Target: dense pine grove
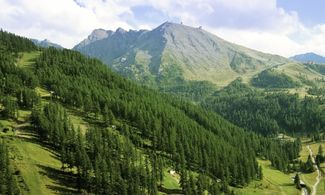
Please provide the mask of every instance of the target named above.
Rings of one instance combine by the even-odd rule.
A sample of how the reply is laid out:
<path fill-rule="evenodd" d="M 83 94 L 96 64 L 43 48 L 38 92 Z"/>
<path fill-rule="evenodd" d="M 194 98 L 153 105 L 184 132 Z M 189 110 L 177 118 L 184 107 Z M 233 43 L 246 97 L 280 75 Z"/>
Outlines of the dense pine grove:
<path fill-rule="evenodd" d="M 298 157 L 301 145 L 300 141 L 288 142 L 267 138 L 244 130 L 228 122 L 217 114 L 178 98 L 172 97 L 134 84 L 114 73 L 98 60 L 85 57 L 79 53 L 69 50 L 43 49 L 41 54 L 31 69 L 20 68 L 15 64 L 20 52 L 38 49 L 29 41 L 5 32 L 0 31 L 1 42 L 0 67 L 1 104 L 4 108 L 0 116 L 7 118 L 17 118 L 17 108 L 32 109 L 31 119 L 34 129 L 43 143 L 52 147 L 59 152 L 63 170 L 76 169 L 76 186 L 79 190 L 100 194 L 156 194 L 161 188 L 163 177 L 162 170 L 171 167 L 177 171 L 181 177 L 180 183 L 184 194 L 201 194 L 206 189 L 212 194 L 218 194 L 222 191 L 226 193 L 231 193 L 227 185 L 244 186 L 253 180 L 262 179 L 263 173 L 256 160 L 257 156 L 271 160 L 273 166 L 282 171 L 290 171 L 288 164 Z M 70 120 L 66 109 L 73 109 L 82 113 L 97 124 L 84 131 L 74 127 Z M 45 87 L 52 95 L 42 104 L 34 89 L 38 86 Z M 6 162 L 4 170 L 9 170 L 10 166 Z M 194 178 L 193 171 L 200 175 Z"/>
<path fill-rule="evenodd" d="M 36 63 L 36 73 L 41 82 L 50 90 L 54 92 L 54 97 L 63 103 L 83 110 L 88 113 L 93 113 L 95 117 L 104 116 L 101 118 L 110 120 L 108 113 L 117 118 L 129 121 L 127 125 L 116 127 L 138 147 L 147 148 L 154 152 L 160 151 L 167 155 L 166 157 L 172 160 L 177 171 L 181 172 L 188 169 L 206 173 L 214 178 L 221 178 L 226 177 L 227 183 L 234 185 L 244 185 L 256 177 L 258 169 L 255 148 L 253 141 L 258 139 L 254 134 L 249 134 L 225 121 L 213 113 L 205 111 L 185 102 L 170 99 L 150 90 L 142 88 L 132 84 L 110 72 L 106 67 L 96 60 L 84 58 L 81 54 L 67 50 L 61 51 L 51 49 L 44 51 Z M 145 138 L 149 143 L 142 143 Z M 103 123 L 108 124 L 103 119 Z"/>
<path fill-rule="evenodd" d="M 301 134 L 308 132 L 310 134 L 323 132 L 325 125 L 324 114 L 318 106 L 325 101 L 319 97 L 318 99 L 305 97 L 304 99 L 300 99 L 298 96 L 280 92 L 276 93 L 261 92 L 253 89 L 242 83 L 240 80 L 236 80 L 224 89 L 218 92 L 212 97 L 207 99 L 204 104 L 206 106 L 220 114 L 233 123 L 246 129 L 252 130 L 265 135 L 278 134 L 276 133 Z"/>
<path fill-rule="evenodd" d="M 263 71 L 254 78 L 252 80 L 252 84 L 257 87 L 268 88 L 292 88 L 300 85 L 297 82 L 293 81 L 293 79 L 283 73 L 279 73 L 271 69 Z"/>
<path fill-rule="evenodd" d="M 324 75 L 325 75 L 325 65 L 323 64 L 305 64 L 306 66 Z"/>

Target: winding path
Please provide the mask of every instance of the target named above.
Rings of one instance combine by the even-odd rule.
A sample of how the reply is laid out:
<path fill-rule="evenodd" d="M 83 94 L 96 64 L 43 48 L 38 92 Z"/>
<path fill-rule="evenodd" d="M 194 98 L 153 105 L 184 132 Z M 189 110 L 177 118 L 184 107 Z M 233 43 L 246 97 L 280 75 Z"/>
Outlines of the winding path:
<path fill-rule="evenodd" d="M 317 172 L 316 183 L 312 186 L 312 190 L 311 195 L 316 195 L 317 187 L 318 183 L 319 184 L 321 176 L 321 173 L 318 167 L 315 163 L 315 160 L 313 156 L 312 150 L 311 150 L 309 145 L 308 144 L 307 148 L 309 151 L 312 161 Z"/>
<path fill-rule="evenodd" d="M 303 188 L 302 189 L 302 195 L 308 195 L 308 191 L 305 187 Z"/>

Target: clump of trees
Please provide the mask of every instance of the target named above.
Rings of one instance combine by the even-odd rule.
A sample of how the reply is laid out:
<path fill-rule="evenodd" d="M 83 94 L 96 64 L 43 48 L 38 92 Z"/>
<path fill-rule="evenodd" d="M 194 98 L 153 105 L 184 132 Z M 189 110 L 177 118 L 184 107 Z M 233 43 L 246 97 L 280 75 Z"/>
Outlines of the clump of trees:
<path fill-rule="evenodd" d="M 300 177 L 299 177 L 298 173 L 297 173 L 294 178 L 294 183 L 297 189 L 301 189 Z"/>
<path fill-rule="evenodd" d="M 319 106 L 322 103 L 317 99 L 307 97 L 301 100 L 298 95 L 294 95 L 280 92 L 274 93 L 260 92 L 252 89 L 238 80 L 236 80 L 224 89 L 218 92 L 213 96 L 205 100 L 203 104 L 206 108 L 214 110 L 235 124 L 248 130 L 251 130 L 264 135 L 276 135 L 283 132 L 291 135 L 298 134 L 305 134 L 309 135 L 316 134 L 325 130 L 324 114 Z"/>
<path fill-rule="evenodd" d="M 4 140 L 0 139 L 0 194 L 6 194 L 10 195 L 19 194 L 19 189 L 17 185 L 16 179 L 14 176 L 10 163 L 8 148 L 5 143 Z"/>
<path fill-rule="evenodd" d="M 325 88 L 323 87 L 314 87 L 316 86 L 309 88 L 307 92 L 309 93 L 307 94 L 323 97 L 321 96 L 325 96 Z"/>
<path fill-rule="evenodd" d="M 285 74 L 283 73 L 279 73 L 272 69 L 268 69 L 268 70 L 263 71 L 255 77 L 253 78 L 251 82 L 254 86 L 264 88 L 292 88 L 300 85 L 291 78 Z"/>
<path fill-rule="evenodd" d="M 323 149 L 321 144 L 318 149 L 318 152 L 316 156 L 315 161 L 316 165 L 319 167 L 321 163 L 325 162 L 324 150 Z"/>

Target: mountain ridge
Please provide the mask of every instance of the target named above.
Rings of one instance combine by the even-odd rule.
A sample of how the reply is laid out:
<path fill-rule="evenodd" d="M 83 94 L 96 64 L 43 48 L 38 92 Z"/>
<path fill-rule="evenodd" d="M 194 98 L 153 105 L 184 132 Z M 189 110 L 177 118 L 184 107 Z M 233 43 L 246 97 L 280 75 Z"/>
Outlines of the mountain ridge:
<path fill-rule="evenodd" d="M 291 61 L 281 56 L 268 54 L 251 49 L 228 42 L 217 36 L 204 30 L 201 27 L 197 28 L 174 23 L 166 22 L 151 31 L 145 30 L 133 31 L 135 30 L 124 31 L 121 34 L 117 29 L 111 36 L 98 40 L 94 41 L 84 46 L 81 43 L 72 48 L 92 57 L 97 57 L 110 66 L 116 71 L 127 77 L 145 84 L 156 83 L 176 82 L 180 80 L 209 81 L 218 85 L 223 85 L 223 82 L 229 82 L 240 76 L 248 74 Z"/>
<path fill-rule="evenodd" d="M 300 54 L 290 57 L 290 59 L 304 63 L 309 63 L 307 62 L 314 63 L 318 63 L 322 64 L 325 63 L 325 57 L 318 54 L 311 52 L 307 52 L 309 53 Z"/>
<path fill-rule="evenodd" d="M 47 39 L 41 40 L 35 39 L 31 39 L 31 40 L 35 45 L 46 48 L 50 47 L 54 47 L 59 49 L 63 49 L 64 47 L 58 44 L 54 43 Z"/>

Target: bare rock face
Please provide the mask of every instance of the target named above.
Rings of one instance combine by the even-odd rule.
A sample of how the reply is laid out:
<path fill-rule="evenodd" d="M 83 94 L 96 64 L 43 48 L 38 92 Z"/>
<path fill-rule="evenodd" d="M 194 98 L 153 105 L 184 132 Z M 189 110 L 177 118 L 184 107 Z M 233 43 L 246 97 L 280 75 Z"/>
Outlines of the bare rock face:
<path fill-rule="evenodd" d="M 76 46 L 74 47 L 77 48 L 81 48 L 87 46 L 87 45 L 96 41 L 104 39 L 110 36 L 113 32 L 114 31 L 107 31 L 103 29 L 95 29 L 89 36 Z"/>
<path fill-rule="evenodd" d="M 162 80 L 180 79 L 202 81 L 207 80 L 219 85 L 230 82 L 239 76 L 261 71 L 274 66 L 288 62 L 289 60 L 283 57 L 264 53 L 228 42 L 206 31 L 200 27 L 192 27 L 180 24 L 166 22 L 151 31 L 143 30 L 136 31 L 134 30 L 126 31 L 120 28 L 115 31 L 96 30 L 86 39 L 73 48 L 84 54 L 98 58 L 110 66 L 116 71 L 125 76 L 143 83 L 158 83 Z"/>
<path fill-rule="evenodd" d="M 47 39 L 41 40 L 43 41 L 35 39 L 31 39 L 32 42 L 38 46 L 46 48 L 50 47 L 54 47 L 59 49 L 63 49 L 63 47 L 61 45 L 54 43 Z"/>

